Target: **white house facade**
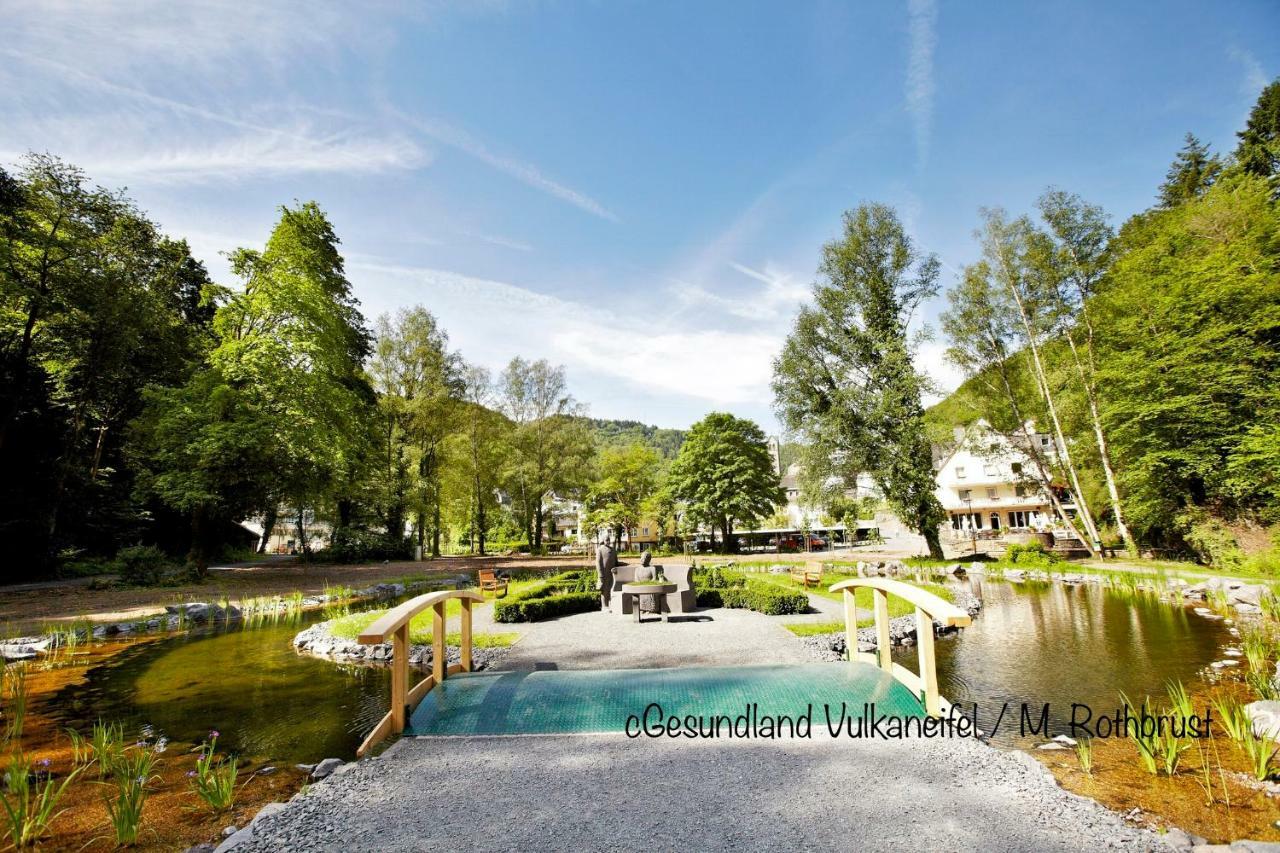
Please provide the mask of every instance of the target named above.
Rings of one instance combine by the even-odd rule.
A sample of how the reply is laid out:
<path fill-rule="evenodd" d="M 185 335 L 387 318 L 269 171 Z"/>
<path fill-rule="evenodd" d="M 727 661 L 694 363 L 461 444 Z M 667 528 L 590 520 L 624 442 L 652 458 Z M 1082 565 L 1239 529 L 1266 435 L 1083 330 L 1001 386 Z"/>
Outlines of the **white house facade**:
<path fill-rule="evenodd" d="M 1057 450 L 1052 437 L 1029 429 L 1017 443 L 994 431 L 982 420 L 966 428 L 956 428 L 956 447 L 942 458 L 937 470 L 935 494 L 949 517 L 943 526 L 944 534 L 954 540 L 997 538 L 1008 532 L 1043 532 L 1061 525 L 1049 494 L 1035 475 L 1036 467 L 1026 443 L 1034 443 L 1037 452 L 1052 456 Z M 1054 485 L 1054 489 L 1065 512 L 1074 513 L 1075 505 L 1067 489 Z"/>

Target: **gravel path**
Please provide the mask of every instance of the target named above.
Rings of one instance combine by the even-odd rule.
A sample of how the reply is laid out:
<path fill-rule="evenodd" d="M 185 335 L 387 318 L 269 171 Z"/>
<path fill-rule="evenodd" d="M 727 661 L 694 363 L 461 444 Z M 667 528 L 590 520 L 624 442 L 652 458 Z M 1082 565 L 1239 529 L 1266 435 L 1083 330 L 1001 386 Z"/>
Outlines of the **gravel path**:
<path fill-rule="evenodd" d="M 617 669 L 779 663 L 803 663 L 812 661 L 803 645 L 781 625 L 780 620 L 749 611 L 728 609 L 705 609 L 689 615 L 673 615 L 667 624 L 650 614 L 641 625 L 626 617 L 601 611 L 574 615 L 520 626 L 523 636 L 495 669 L 528 670 L 553 666 L 560 669 Z"/>
<path fill-rule="evenodd" d="M 788 740 L 629 740 L 619 735 L 600 735 L 408 739 L 400 742 L 379 758 L 349 765 L 253 826 L 253 837 L 236 851 L 315 850 L 369 851 L 380 850 L 842 850 L 1071 851 L 1100 849 L 1167 850 L 1155 836 L 1133 828 L 1097 804 L 1060 790 L 1041 766 L 1021 753 L 999 751 L 974 741 Z"/>

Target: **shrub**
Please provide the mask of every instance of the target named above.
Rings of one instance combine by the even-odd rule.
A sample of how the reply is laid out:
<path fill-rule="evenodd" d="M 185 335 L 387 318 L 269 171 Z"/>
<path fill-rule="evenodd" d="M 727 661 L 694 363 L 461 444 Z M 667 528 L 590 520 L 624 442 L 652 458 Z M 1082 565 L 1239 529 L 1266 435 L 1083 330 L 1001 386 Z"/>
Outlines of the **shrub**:
<path fill-rule="evenodd" d="M 521 594 L 499 599 L 494 603 L 494 621 L 499 622 L 527 622 L 538 621 L 576 613 L 590 612 L 599 608 L 600 597 L 594 588 L 594 573 L 587 571 L 576 571 L 556 575 L 544 583 Z"/>
<path fill-rule="evenodd" d="M 696 600 L 700 607 L 722 607 L 734 609 L 748 609 L 767 615 L 784 615 L 802 613 L 808 608 L 808 596 L 804 592 L 790 589 L 763 580 L 749 579 L 729 574 L 717 576 L 714 569 L 706 573 L 707 587 L 699 586 Z"/>
<path fill-rule="evenodd" d="M 1177 525 L 1183 529 L 1183 538 L 1201 562 L 1219 569 L 1230 570 L 1238 570 L 1244 561 L 1244 555 L 1234 534 L 1222 521 L 1211 516 L 1204 510 L 1193 508 L 1184 511 L 1176 519 Z"/>
<path fill-rule="evenodd" d="M 328 547 L 317 553 L 317 559 L 339 563 L 352 563 L 385 560 L 401 560 L 410 559 L 413 554 L 412 540 L 407 537 L 397 537 L 378 532 L 349 528 L 342 528 L 335 531 Z"/>
<path fill-rule="evenodd" d="M 1031 543 L 1009 545 L 1005 553 L 1005 558 L 1008 563 L 1024 566 L 1047 568 L 1061 561 L 1060 556 L 1045 549 L 1041 542 L 1036 541 Z"/>
<path fill-rule="evenodd" d="M 123 583 L 138 586 L 156 586 L 163 582 L 169 561 L 165 553 L 155 546 L 136 545 L 118 550 L 114 563 L 116 572 Z"/>

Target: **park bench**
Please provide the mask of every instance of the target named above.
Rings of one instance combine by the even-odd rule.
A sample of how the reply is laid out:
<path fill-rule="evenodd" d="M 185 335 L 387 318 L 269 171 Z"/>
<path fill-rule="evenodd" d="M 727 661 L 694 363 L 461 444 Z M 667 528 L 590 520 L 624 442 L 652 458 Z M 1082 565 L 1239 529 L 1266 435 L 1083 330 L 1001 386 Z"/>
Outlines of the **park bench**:
<path fill-rule="evenodd" d="M 822 582 L 822 568 L 815 569 L 805 566 L 793 566 L 790 570 L 790 576 L 793 581 L 800 584 L 803 588 L 807 589 L 811 586 L 816 589 Z"/>
<path fill-rule="evenodd" d="M 508 592 L 509 582 L 507 578 L 501 576 L 494 570 L 485 570 L 483 569 L 479 571 L 479 584 L 482 595 L 489 592 L 494 593 L 495 597 L 505 596 Z"/>

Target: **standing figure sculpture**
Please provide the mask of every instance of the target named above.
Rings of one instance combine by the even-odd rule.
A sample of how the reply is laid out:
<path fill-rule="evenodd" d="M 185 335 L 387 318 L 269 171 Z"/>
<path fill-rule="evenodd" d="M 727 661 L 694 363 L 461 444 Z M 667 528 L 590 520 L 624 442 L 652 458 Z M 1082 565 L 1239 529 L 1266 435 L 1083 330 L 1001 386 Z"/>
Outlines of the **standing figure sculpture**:
<path fill-rule="evenodd" d="M 603 609 L 609 610 L 613 583 L 613 570 L 617 563 L 616 555 L 612 548 L 606 544 L 598 544 L 596 548 L 596 567 L 598 578 L 598 584 Z"/>

